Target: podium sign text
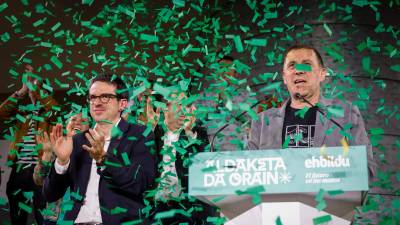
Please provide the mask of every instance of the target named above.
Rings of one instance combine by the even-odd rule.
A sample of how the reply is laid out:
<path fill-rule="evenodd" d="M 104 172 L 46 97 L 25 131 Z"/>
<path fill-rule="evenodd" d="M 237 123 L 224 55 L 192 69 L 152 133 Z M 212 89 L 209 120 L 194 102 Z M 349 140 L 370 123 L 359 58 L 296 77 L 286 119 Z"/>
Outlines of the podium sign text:
<path fill-rule="evenodd" d="M 259 150 L 199 153 L 192 156 L 192 163 L 189 168 L 189 195 L 195 196 L 202 195 L 225 195 L 236 194 L 241 191 L 247 191 L 253 188 L 264 190 L 260 193 L 288 193 L 317 192 L 321 189 L 328 191 L 332 190 L 353 191 L 359 191 L 368 190 L 368 175 L 366 149 L 365 146 L 350 146 L 346 151 L 343 147 L 315 148 L 306 148 L 275 150 Z"/>

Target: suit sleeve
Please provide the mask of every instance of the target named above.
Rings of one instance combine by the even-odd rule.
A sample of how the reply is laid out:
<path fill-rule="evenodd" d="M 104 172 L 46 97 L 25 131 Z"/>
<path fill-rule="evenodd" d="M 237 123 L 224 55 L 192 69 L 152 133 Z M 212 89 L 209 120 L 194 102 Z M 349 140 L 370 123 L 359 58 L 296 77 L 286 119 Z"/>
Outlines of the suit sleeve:
<path fill-rule="evenodd" d="M 117 189 L 133 197 L 143 194 L 147 189 L 153 185 L 156 173 L 156 161 L 155 152 L 150 151 L 152 147 L 148 145 L 154 141 L 154 135 L 152 132 L 146 137 L 144 137 L 140 134 L 137 141 L 134 143 L 128 144 L 125 148 L 122 146 L 123 151 L 121 153 L 115 154 L 108 152 L 105 161 L 103 168 L 98 168 L 97 172 L 112 185 L 112 188 Z M 129 162 L 123 158 L 123 153 L 127 153 L 126 156 L 129 156 Z"/>
<path fill-rule="evenodd" d="M 58 174 L 55 169 L 55 164 L 56 160 L 53 160 L 48 176 L 44 179 L 43 190 L 43 197 L 44 195 L 46 201 L 49 202 L 54 202 L 63 197 L 68 187 L 72 186 L 71 169 L 73 167 L 74 161 L 74 149 L 73 151 L 70 158 L 69 167 L 66 173 L 64 174 Z M 73 146 L 77 146 L 76 140 L 76 136 L 74 136 L 73 141 Z"/>
<path fill-rule="evenodd" d="M 261 114 L 258 115 L 258 120 L 252 120 L 251 125 L 249 138 L 248 145 L 248 149 L 251 150 L 255 150 L 259 149 L 260 138 L 262 121 L 261 116 Z"/>
<path fill-rule="evenodd" d="M 197 152 L 204 152 L 206 148 L 207 145 L 209 145 L 208 134 L 207 136 L 207 131 L 201 123 L 199 125 L 194 127 L 193 130 L 193 131 L 197 133 L 197 138 L 200 140 L 200 144 L 197 149 Z"/>
<path fill-rule="evenodd" d="M 367 155 L 369 174 L 371 178 L 372 177 L 375 176 L 376 172 L 377 165 L 373 157 L 372 146 L 368 137 L 367 134 L 362 116 L 357 106 L 353 106 L 352 108 L 352 112 L 351 116 L 352 122 L 353 127 L 351 129 L 351 133 L 353 142 L 352 145 L 366 145 Z"/>
<path fill-rule="evenodd" d="M 43 195 L 44 195 L 47 202 L 54 202 L 63 197 L 67 189 L 70 185 L 70 175 L 68 172 L 65 174 L 58 174 L 55 170 L 54 163 L 53 161 L 49 175 L 45 178 L 43 188 Z"/>
<path fill-rule="evenodd" d="M 16 96 L 15 98 L 14 94 L 10 96 L 0 105 L 0 118 L 4 119 L 8 119 L 17 113 L 18 113 L 18 104 L 19 100 Z"/>

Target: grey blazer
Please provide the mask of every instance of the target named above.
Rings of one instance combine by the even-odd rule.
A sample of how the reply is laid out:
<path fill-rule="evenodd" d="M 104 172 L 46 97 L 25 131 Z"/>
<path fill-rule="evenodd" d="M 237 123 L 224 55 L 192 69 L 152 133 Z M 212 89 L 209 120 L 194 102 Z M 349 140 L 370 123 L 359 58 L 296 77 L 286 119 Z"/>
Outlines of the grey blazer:
<path fill-rule="evenodd" d="M 248 149 L 253 150 L 260 149 L 264 150 L 269 149 L 282 149 L 282 132 L 286 106 L 290 100 L 288 98 L 280 108 L 272 108 L 259 114 L 258 115 L 258 120 L 253 120 L 251 126 L 250 136 L 248 145 Z M 377 165 L 373 158 L 372 147 L 367 135 L 362 117 L 358 107 L 347 101 L 343 101 L 335 99 L 327 99 L 321 96 L 319 103 L 320 107 L 324 112 L 327 107 L 336 106 L 340 106 L 344 111 L 344 117 L 334 117 L 333 119 L 343 127 L 347 124 L 352 124 L 351 128 L 345 131 L 350 134 L 349 145 L 365 145 L 367 149 L 368 169 L 369 167 L 370 177 L 375 175 Z M 344 137 L 339 133 L 340 128 L 333 129 L 335 130 L 327 136 L 327 131 L 335 125 L 318 111 L 317 115 L 315 131 L 315 147 L 320 147 L 324 145 L 327 147 L 342 146 L 340 140 Z"/>

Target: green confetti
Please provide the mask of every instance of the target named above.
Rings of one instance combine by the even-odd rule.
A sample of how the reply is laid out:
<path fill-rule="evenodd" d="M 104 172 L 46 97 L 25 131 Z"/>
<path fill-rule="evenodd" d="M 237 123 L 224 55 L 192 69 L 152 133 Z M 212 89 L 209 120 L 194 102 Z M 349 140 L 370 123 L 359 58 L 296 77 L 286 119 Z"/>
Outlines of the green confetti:
<path fill-rule="evenodd" d="M 16 114 L 16 119 L 22 122 L 23 123 L 25 123 L 26 122 L 26 118 L 20 115 L 21 114 Z"/>
<path fill-rule="evenodd" d="M 108 120 L 100 120 L 99 123 L 101 122 L 102 123 L 112 124 L 114 123 Z"/>
<path fill-rule="evenodd" d="M 128 140 L 133 141 L 137 140 L 138 138 L 134 136 L 131 136 L 127 138 Z"/>
<path fill-rule="evenodd" d="M 122 153 L 121 155 L 124 162 L 125 166 L 127 166 L 131 165 L 130 159 L 129 158 L 126 152 Z"/>
<path fill-rule="evenodd" d="M 273 19 L 278 18 L 278 12 L 276 11 L 274 12 L 266 12 L 264 15 L 265 19 Z"/>
<path fill-rule="evenodd" d="M 179 85 L 182 91 L 187 91 L 190 83 L 190 80 L 183 80 L 179 82 Z"/>
<path fill-rule="evenodd" d="M 260 93 L 266 93 L 273 90 L 279 90 L 282 83 L 283 82 L 279 81 L 277 82 L 273 82 L 271 83 L 267 86 L 259 90 Z"/>
<path fill-rule="evenodd" d="M 328 195 L 333 196 L 334 196 L 346 193 L 342 190 L 330 190 L 332 191 L 327 191 Z"/>
<path fill-rule="evenodd" d="M 124 8 L 120 10 L 122 11 L 122 12 L 131 17 L 134 18 L 136 17 L 135 12 L 133 12 L 126 8 Z"/>
<path fill-rule="evenodd" d="M 50 86 L 44 83 L 42 84 L 42 88 L 50 92 L 51 94 L 53 92 L 53 88 Z"/>
<path fill-rule="evenodd" d="M 369 128 L 369 133 L 372 135 L 380 135 L 384 134 L 384 132 L 383 128 L 371 128 L 370 130 Z"/>
<path fill-rule="evenodd" d="M 166 99 L 168 99 L 171 92 L 171 90 L 160 85 L 161 84 L 155 83 L 153 87 L 154 91 L 160 94 Z"/>
<path fill-rule="evenodd" d="M 370 70 L 371 58 L 369 57 L 363 57 L 362 60 L 362 67 L 365 71 L 369 72 Z"/>
<path fill-rule="evenodd" d="M 296 112 L 295 111 L 295 116 L 297 116 L 303 119 L 304 119 L 305 115 L 310 108 L 311 107 L 304 107 L 303 109 L 299 110 Z"/>
<path fill-rule="evenodd" d="M 278 225 L 283 225 L 281 220 L 280 216 L 278 216 L 275 221 L 275 224 Z"/>
<path fill-rule="evenodd" d="M 73 225 L 74 223 L 74 221 L 72 220 L 63 220 L 59 222 L 57 222 L 57 224 L 62 225 Z"/>
<path fill-rule="evenodd" d="M 183 0 L 174 0 L 172 1 L 174 5 L 178 8 L 180 7 L 184 7 L 185 5 L 185 1 Z"/>
<path fill-rule="evenodd" d="M 225 106 L 226 106 L 226 108 L 230 111 L 232 111 L 233 108 L 233 104 L 231 99 L 228 99 L 228 100 Z"/>
<path fill-rule="evenodd" d="M 45 23 L 47 19 L 48 18 L 45 18 L 38 20 L 32 24 L 34 27 L 37 27 Z"/>
<path fill-rule="evenodd" d="M 332 107 L 327 107 L 327 109 L 328 113 L 329 113 L 335 117 L 337 118 L 341 118 L 344 117 L 344 109 L 339 106 L 330 106 Z"/>
<path fill-rule="evenodd" d="M 18 202 L 18 204 L 19 208 L 25 211 L 30 214 L 31 212 L 32 214 L 32 208 L 22 202 Z"/>
<path fill-rule="evenodd" d="M 243 52 L 244 50 L 242 42 L 240 36 L 236 35 L 237 36 L 234 36 L 233 40 L 235 44 L 235 46 L 238 52 Z"/>
<path fill-rule="evenodd" d="M 114 138 L 120 138 L 123 134 L 123 133 L 119 128 L 118 126 L 113 126 L 111 130 L 111 137 Z"/>
<path fill-rule="evenodd" d="M 327 32 L 329 36 L 332 36 L 332 32 L 328 25 L 327 25 L 325 22 L 323 26 L 326 32 Z"/>
<path fill-rule="evenodd" d="M 163 109 L 167 108 L 167 107 L 166 103 L 157 101 L 154 101 L 153 103 L 154 107 Z"/>
<path fill-rule="evenodd" d="M 142 135 L 145 137 L 147 137 L 152 131 L 152 127 L 149 123 L 148 126 L 147 126 L 145 131 L 144 131 Z"/>
<path fill-rule="evenodd" d="M 55 77 L 54 82 L 61 88 L 69 88 L 69 84 L 65 83 L 67 84 L 60 83 L 62 82 L 60 81 L 56 78 Z"/>
<path fill-rule="evenodd" d="M 107 166 L 109 166 L 119 168 L 120 168 L 124 166 L 119 163 L 117 163 L 106 160 L 104 164 Z"/>
<path fill-rule="evenodd" d="M 115 207 L 115 208 L 111 210 L 111 215 L 119 214 L 122 213 L 126 213 L 128 210 L 125 208 L 119 207 Z"/>
<path fill-rule="evenodd" d="M 312 69 L 311 65 L 305 64 L 295 64 L 295 69 L 299 71 L 311 72 L 312 70 Z"/>
<path fill-rule="evenodd" d="M 327 206 L 326 202 L 323 200 L 321 200 L 321 202 L 320 200 L 316 206 L 316 208 L 319 212 L 320 211 L 324 210 Z"/>
<path fill-rule="evenodd" d="M 246 33 L 251 29 L 249 27 L 240 25 L 239 28 L 245 33 Z"/>
<path fill-rule="evenodd" d="M 93 5 L 91 4 L 95 1 L 93 0 L 82 0 L 82 4 L 83 4 L 86 5 L 84 4 L 91 6 L 89 5 Z"/>
<path fill-rule="evenodd" d="M 321 216 L 319 217 L 313 218 L 313 224 L 316 225 L 326 223 L 332 220 L 332 219 L 331 215 L 323 215 L 325 216 Z"/>
<path fill-rule="evenodd" d="M 170 218 L 174 216 L 175 216 L 176 212 L 176 210 L 168 210 L 170 211 L 161 212 L 157 213 L 155 217 L 155 219 L 159 219 Z"/>
<path fill-rule="evenodd" d="M 156 220 L 166 218 L 170 218 L 176 215 L 177 214 L 181 214 L 187 217 L 189 217 L 191 216 L 190 213 L 185 211 L 186 210 L 177 209 L 173 209 L 171 210 L 157 213 L 155 217 Z"/>
<path fill-rule="evenodd" d="M 400 64 L 396 64 L 398 65 L 394 65 L 390 67 L 393 71 L 400 72 Z"/>
<path fill-rule="evenodd" d="M 51 29 L 54 33 L 61 25 L 61 24 L 62 23 L 58 22 L 53 26 L 52 25 Z"/>
<path fill-rule="evenodd" d="M 0 197 L 0 206 L 3 206 L 7 204 L 7 203 L 6 199 Z"/>
<path fill-rule="evenodd" d="M 201 171 L 205 173 L 207 173 L 214 172 L 218 170 L 217 167 L 213 166 L 210 167 L 205 168 L 204 167 Z"/>
<path fill-rule="evenodd" d="M 72 197 L 79 201 L 81 201 L 83 198 L 83 196 L 79 194 L 79 190 L 78 188 L 77 192 L 71 192 L 70 195 Z"/>
<path fill-rule="evenodd" d="M 19 75 L 18 72 L 14 71 L 16 70 L 10 69 L 9 72 L 12 76 L 18 76 Z"/>
<path fill-rule="evenodd" d="M 364 41 L 362 42 L 358 45 L 357 44 L 357 49 L 360 53 L 361 52 L 365 49 L 367 48 L 367 43 Z"/>
<path fill-rule="evenodd" d="M 134 89 L 132 93 L 130 98 L 133 99 L 138 95 L 146 90 L 146 88 L 143 84 L 142 86 L 138 86 L 140 87 Z"/>
<path fill-rule="evenodd" d="M 399 209 L 400 207 L 400 199 L 396 199 L 392 200 L 392 208 Z"/>
<path fill-rule="evenodd" d="M 8 7 L 8 5 L 6 1 L 5 3 L 1 4 L 0 7 L 0 12 L 1 12 Z"/>
<path fill-rule="evenodd" d="M 59 69 L 61 69 L 63 66 L 62 62 L 55 56 L 52 56 L 51 59 L 50 59 L 53 64 Z"/>
<path fill-rule="evenodd" d="M 244 42 L 249 45 L 255 46 L 264 47 L 267 45 L 267 40 L 265 39 L 251 39 L 249 40 L 245 40 Z"/>
<path fill-rule="evenodd" d="M 39 116 L 34 115 L 33 114 L 32 119 L 40 122 L 44 122 L 45 119 L 43 117 L 39 117 Z"/>
<path fill-rule="evenodd" d="M 145 34 L 141 33 L 139 39 L 142 40 L 149 42 L 147 43 L 159 42 L 159 38 L 158 37 L 154 35 Z"/>
<path fill-rule="evenodd" d="M 280 27 L 275 27 L 274 26 L 273 31 L 281 33 L 284 31 L 284 28 Z"/>
<path fill-rule="evenodd" d="M 0 36 L 0 39 L 4 42 L 6 42 L 10 40 L 10 36 L 8 32 L 5 33 Z"/>
<path fill-rule="evenodd" d="M 51 48 L 52 46 L 52 44 L 48 42 L 42 42 L 41 41 L 40 46 Z"/>
<path fill-rule="evenodd" d="M 238 190 L 237 192 L 236 190 L 236 194 L 240 196 L 241 195 L 247 194 L 252 196 L 252 200 L 253 204 L 258 205 L 260 202 L 261 204 L 261 198 L 260 193 L 264 192 L 265 190 L 264 186 L 260 185 L 258 186 L 250 187 L 243 191 Z"/>
<path fill-rule="evenodd" d="M 290 137 L 288 135 L 287 137 L 286 135 L 285 140 L 282 146 L 283 149 L 288 148 L 288 146 L 290 141 Z"/>

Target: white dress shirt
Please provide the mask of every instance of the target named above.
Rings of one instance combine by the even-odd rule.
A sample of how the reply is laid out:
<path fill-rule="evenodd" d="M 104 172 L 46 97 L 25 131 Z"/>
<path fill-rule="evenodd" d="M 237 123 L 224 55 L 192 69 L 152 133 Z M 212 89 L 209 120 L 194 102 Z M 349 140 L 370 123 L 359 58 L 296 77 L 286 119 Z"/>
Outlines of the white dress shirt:
<path fill-rule="evenodd" d="M 102 223 L 102 219 L 101 215 L 99 199 L 98 193 L 99 187 L 100 176 L 97 172 L 97 167 L 96 162 L 93 158 L 92 162 L 90 176 L 83 204 L 81 207 L 77 217 L 73 223 Z M 68 169 L 70 162 L 63 166 L 59 164 L 57 159 L 54 164 L 55 170 L 58 174 L 65 174 Z M 106 152 L 110 144 L 110 138 L 106 138 L 103 150 Z M 120 120 L 114 125 L 118 127 Z M 97 127 L 95 126 L 94 130 Z"/>

